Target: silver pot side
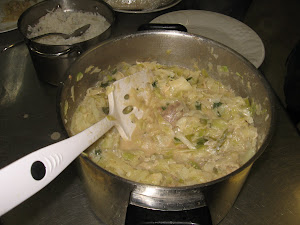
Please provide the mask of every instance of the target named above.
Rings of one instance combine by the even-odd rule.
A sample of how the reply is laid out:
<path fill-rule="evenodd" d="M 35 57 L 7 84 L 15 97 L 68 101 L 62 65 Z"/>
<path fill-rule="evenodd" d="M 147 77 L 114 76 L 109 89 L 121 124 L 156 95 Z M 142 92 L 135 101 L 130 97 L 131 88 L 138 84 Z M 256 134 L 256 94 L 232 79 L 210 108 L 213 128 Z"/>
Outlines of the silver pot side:
<path fill-rule="evenodd" d="M 111 7 L 103 1 L 91 0 L 86 1 L 74 0 L 55 0 L 51 1 L 43 1 L 27 9 L 20 17 L 18 21 L 18 29 L 22 35 L 29 50 L 33 64 L 39 78 L 53 85 L 57 85 L 64 80 L 65 73 L 68 68 L 78 57 L 78 56 L 89 48 L 110 37 L 115 21 L 115 14 Z M 34 42 L 27 38 L 28 25 L 32 26 L 37 23 L 39 19 L 50 11 L 59 7 L 65 10 L 70 11 L 81 10 L 87 12 L 99 13 L 100 15 L 104 16 L 111 25 L 108 29 L 99 35 L 89 40 L 70 45 L 47 45 Z"/>
<path fill-rule="evenodd" d="M 94 163 L 87 159 L 83 157 L 78 157 L 77 164 L 80 176 L 85 188 L 89 201 L 91 208 L 97 217 L 103 222 L 108 225 L 118 225 L 125 224 L 126 215 L 131 193 L 134 187 L 131 183 L 124 182 L 123 180 L 104 172 L 105 171 L 99 171 L 98 167 Z"/>
<path fill-rule="evenodd" d="M 252 165 L 243 169 L 238 173 L 220 181 L 211 184 L 199 185 L 176 188 L 168 188 L 134 183 L 121 178 L 98 168 L 95 164 L 85 157 L 78 157 L 78 167 L 81 179 L 85 187 L 86 192 L 88 196 L 91 207 L 93 211 L 101 221 L 108 225 L 116 225 L 125 224 L 127 209 L 129 204 L 144 208 L 163 211 L 178 211 L 195 209 L 201 207 L 208 206 L 212 220 L 212 224 L 216 225 L 225 217 L 233 205 L 250 171 Z"/>
<path fill-rule="evenodd" d="M 254 116 L 254 122 L 259 134 L 257 152 L 254 156 L 239 169 L 226 176 L 212 182 L 191 186 L 170 188 L 147 185 L 133 182 L 114 175 L 95 165 L 84 154 L 79 157 L 79 170 L 93 209 L 96 215 L 105 223 L 109 225 L 125 224 L 127 206 L 130 204 L 150 209 L 176 211 L 192 209 L 208 205 L 213 223 L 218 224 L 226 215 L 234 203 L 249 173 L 251 167 L 254 162 L 262 153 L 271 139 L 274 125 L 274 109 L 273 96 L 267 83 L 259 71 L 244 58 L 234 51 L 218 43 L 202 37 L 174 31 L 148 31 L 120 37 L 105 42 L 84 53 L 69 69 L 67 74 L 75 75 L 79 72 L 84 72 L 88 66 L 93 65 L 105 70 L 108 66 L 113 66 L 123 61 L 130 63 L 138 61 L 156 61 L 162 64 L 183 66 L 191 69 L 195 67 L 204 68 L 216 79 L 233 88 L 237 94 L 243 97 L 251 97 L 265 112 Z M 98 76 L 85 74 L 80 82 L 67 78 L 61 88 L 60 103 L 62 121 L 68 133 L 70 129 L 70 121 L 75 109 L 84 96 L 87 88 L 102 78 Z M 227 66 L 229 73 L 225 74 L 218 71 L 218 66 Z M 70 96 L 70 88 L 74 87 L 75 101 Z M 64 112 L 66 102 L 68 102 L 68 111 Z M 237 72 L 244 77 L 237 76 Z M 116 214 L 118 219 L 113 219 Z"/>
<path fill-rule="evenodd" d="M 247 167 L 243 168 L 240 172 L 228 177 L 228 178 L 221 181 L 213 184 L 203 191 L 204 193 L 205 199 L 210 212 L 212 223 L 213 225 L 220 223 L 223 219 L 228 213 L 232 207 L 240 192 L 247 178 L 251 168 L 252 164 Z"/>

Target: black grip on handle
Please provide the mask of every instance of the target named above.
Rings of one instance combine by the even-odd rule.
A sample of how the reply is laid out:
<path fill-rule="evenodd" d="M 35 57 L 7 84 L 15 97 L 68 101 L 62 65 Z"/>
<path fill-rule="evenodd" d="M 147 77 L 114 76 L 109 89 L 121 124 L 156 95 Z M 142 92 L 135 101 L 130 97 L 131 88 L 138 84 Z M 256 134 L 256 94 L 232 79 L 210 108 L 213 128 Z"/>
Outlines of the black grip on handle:
<path fill-rule="evenodd" d="M 44 178 L 46 173 L 46 168 L 44 164 L 40 161 L 36 161 L 32 164 L 31 169 L 31 173 L 32 177 L 36 180 L 40 180 Z"/>
<path fill-rule="evenodd" d="M 150 23 L 146 24 L 141 24 L 143 25 L 139 26 L 138 31 L 155 30 L 175 30 L 180 31 L 187 32 L 187 28 L 183 25 L 179 24 L 163 24 L 153 23 Z"/>

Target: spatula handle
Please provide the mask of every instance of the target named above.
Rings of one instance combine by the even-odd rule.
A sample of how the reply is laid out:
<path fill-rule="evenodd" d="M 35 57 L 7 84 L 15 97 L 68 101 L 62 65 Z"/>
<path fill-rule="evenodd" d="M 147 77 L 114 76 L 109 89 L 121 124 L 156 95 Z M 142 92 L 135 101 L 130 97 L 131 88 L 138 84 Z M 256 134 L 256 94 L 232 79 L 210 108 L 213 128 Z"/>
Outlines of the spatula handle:
<path fill-rule="evenodd" d="M 89 128 L 78 134 L 69 138 L 33 152 L 14 162 L 0 170 L 0 216 L 1 216 L 40 190 L 53 180 L 57 176 L 83 151 L 87 148 L 114 126 L 114 122 L 110 121 L 107 117 Z"/>

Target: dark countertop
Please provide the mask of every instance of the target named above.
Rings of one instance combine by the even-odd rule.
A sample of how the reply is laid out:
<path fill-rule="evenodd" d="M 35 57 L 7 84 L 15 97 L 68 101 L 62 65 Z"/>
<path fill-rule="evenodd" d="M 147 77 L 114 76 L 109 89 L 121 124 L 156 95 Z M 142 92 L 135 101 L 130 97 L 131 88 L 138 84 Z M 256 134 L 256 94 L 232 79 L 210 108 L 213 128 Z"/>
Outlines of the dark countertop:
<path fill-rule="evenodd" d="M 25 45 L 20 45 L 0 55 L 0 168 L 35 150 L 56 142 L 50 136 L 57 131 L 61 136 L 59 141 L 67 137 L 59 122 L 56 104 L 56 96 L 57 88 L 41 81 L 37 77 L 28 51 Z M 280 102 L 276 100 L 276 111 L 277 115 L 274 135 L 271 142 L 261 157 L 255 162 L 248 178 L 233 208 L 220 224 L 225 225 L 244 225 L 248 224 L 259 225 L 294 225 L 300 222 L 300 140 L 298 134 L 289 119 Z M 39 192 L 0 218 L 0 224 L 6 225 L 65 224 L 101 224 L 89 208 L 88 200 L 76 171 L 74 164 L 72 164 L 52 182 Z M 146 23 L 166 11 L 149 14 L 117 14 L 118 22 L 112 37 L 136 31 L 139 24 Z M 17 30 L 0 34 L 0 48 L 4 47 L 21 39 Z"/>

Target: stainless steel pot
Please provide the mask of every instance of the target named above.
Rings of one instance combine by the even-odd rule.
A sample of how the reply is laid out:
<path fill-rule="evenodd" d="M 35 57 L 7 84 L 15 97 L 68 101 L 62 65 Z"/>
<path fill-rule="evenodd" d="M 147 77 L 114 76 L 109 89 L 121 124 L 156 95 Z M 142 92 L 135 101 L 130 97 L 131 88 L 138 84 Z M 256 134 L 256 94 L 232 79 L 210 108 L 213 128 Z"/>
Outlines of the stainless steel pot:
<path fill-rule="evenodd" d="M 167 211 L 177 211 L 193 209 L 205 206 L 209 208 L 213 224 L 218 224 L 225 216 L 231 208 L 241 189 L 253 163 L 262 153 L 270 140 L 274 121 L 274 111 L 271 91 L 265 79 L 253 65 L 236 52 L 220 44 L 206 38 L 176 31 L 150 31 L 146 32 L 140 32 L 110 40 L 91 49 L 83 54 L 68 70 L 67 74 L 73 76 L 80 72 L 84 73 L 85 69 L 91 65 L 96 66 L 100 69 L 105 69 L 109 66 L 113 66 L 123 61 L 130 63 L 138 61 L 156 61 L 162 64 L 183 66 L 192 69 L 196 65 L 200 68 L 206 68 L 214 78 L 220 80 L 223 84 L 228 85 L 234 89 L 238 95 L 251 98 L 254 102 L 262 107 L 263 113 L 254 115 L 254 121 L 259 133 L 257 152 L 252 158 L 239 169 L 224 177 L 207 183 L 191 186 L 170 188 L 141 184 L 124 179 L 101 168 L 95 164 L 83 154 L 79 158 L 79 169 L 94 212 L 105 224 L 112 225 L 124 224 L 128 204 L 151 209 Z M 66 79 L 61 88 L 60 100 L 61 114 L 66 130 L 70 130 L 70 121 L 75 109 L 84 96 L 86 89 L 102 78 L 93 74 L 84 74 L 83 78 L 78 82 L 74 79 Z M 230 74 L 218 73 L 219 66 L 227 66 Z M 64 108 L 67 101 L 69 109 L 65 115 Z M 75 102 L 71 96 L 71 88 L 74 92 Z"/>
<path fill-rule="evenodd" d="M 43 1 L 27 9 L 20 17 L 18 21 L 18 29 L 24 38 L 30 53 L 36 72 L 40 79 L 54 85 L 58 85 L 62 80 L 65 73 L 70 64 L 75 61 L 80 54 L 92 46 L 108 38 L 111 34 L 112 27 L 115 20 L 114 12 L 110 6 L 104 2 L 100 0 L 53 0 L 49 1 Z M 66 11 L 77 11 L 98 13 L 106 18 L 111 25 L 105 32 L 89 40 L 70 45 L 47 45 L 38 43 L 27 38 L 28 26 L 34 26 L 38 21 L 42 17 L 50 11 L 59 7 Z"/>

